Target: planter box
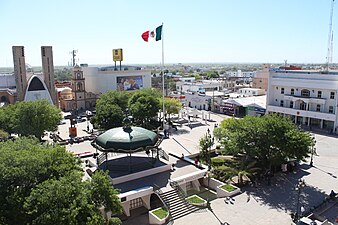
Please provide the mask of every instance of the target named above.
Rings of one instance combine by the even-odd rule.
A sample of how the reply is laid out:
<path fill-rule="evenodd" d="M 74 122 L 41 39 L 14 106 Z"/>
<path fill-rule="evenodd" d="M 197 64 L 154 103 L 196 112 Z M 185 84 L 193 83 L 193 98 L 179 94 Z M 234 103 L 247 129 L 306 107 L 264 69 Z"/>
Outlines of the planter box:
<path fill-rule="evenodd" d="M 217 186 L 216 190 L 217 194 L 217 197 L 231 197 L 240 193 L 240 188 L 237 187 L 233 185 L 229 184 L 226 184 L 222 185 Z M 224 186 L 224 185 L 228 185 L 234 188 L 234 190 L 230 191 L 228 191 L 220 187 Z"/>
<path fill-rule="evenodd" d="M 200 197 L 196 195 L 193 195 L 186 198 L 186 199 L 188 202 L 190 204 L 201 207 L 206 207 L 207 205 L 207 201 Z M 191 202 L 188 200 L 192 198 L 199 198 L 197 199 L 202 201 L 199 203 L 195 202 Z"/>
<path fill-rule="evenodd" d="M 158 210 L 162 208 L 161 207 L 150 211 L 149 212 L 149 224 L 153 224 L 160 225 L 165 223 L 167 218 L 168 218 L 169 214 L 169 213 L 168 211 L 166 217 L 162 218 L 162 219 L 158 217 L 158 216 L 153 213 L 153 212 Z"/>

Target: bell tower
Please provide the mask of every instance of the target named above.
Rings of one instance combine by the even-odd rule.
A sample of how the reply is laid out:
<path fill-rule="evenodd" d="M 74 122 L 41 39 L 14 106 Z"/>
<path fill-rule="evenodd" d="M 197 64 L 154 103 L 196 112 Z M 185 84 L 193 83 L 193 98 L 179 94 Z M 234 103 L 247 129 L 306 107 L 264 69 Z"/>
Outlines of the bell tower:
<path fill-rule="evenodd" d="M 57 93 L 55 87 L 54 76 L 54 72 L 53 57 L 52 46 L 42 46 L 41 49 L 42 65 L 42 69 L 45 83 L 53 101 L 54 105 L 58 106 Z"/>
<path fill-rule="evenodd" d="M 79 66 L 75 66 L 73 69 L 72 80 L 72 86 L 73 98 L 75 102 L 75 107 L 73 110 L 81 111 L 86 109 L 85 100 L 86 102 L 85 95 L 85 80 L 83 76 L 83 72 Z"/>
<path fill-rule="evenodd" d="M 17 100 L 19 101 L 23 101 L 24 99 L 26 89 L 27 85 L 26 68 L 25 59 L 24 46 L 12 46 L 13 55 L 14 71 L 16 84 L 17 96 Z"/>

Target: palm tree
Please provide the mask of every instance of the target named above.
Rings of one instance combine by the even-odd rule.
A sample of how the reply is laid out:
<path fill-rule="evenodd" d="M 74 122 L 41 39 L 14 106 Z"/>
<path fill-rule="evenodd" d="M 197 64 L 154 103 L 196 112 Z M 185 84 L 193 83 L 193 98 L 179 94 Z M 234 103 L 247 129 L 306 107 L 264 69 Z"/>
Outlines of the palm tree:
<path fill-rule="evenodd" d="M 244 178 L 246 180 L 252 180 L 249 178 L 251 178 L 257 174 L 257 173 L 262 169 L 256 166 L 257 162 L 258 161 L 246 160 L 240 160 L 239 163 L 238 167 L 236 168 L 236 172 L 238 179 L 238 185 L 243 185 Z"/>

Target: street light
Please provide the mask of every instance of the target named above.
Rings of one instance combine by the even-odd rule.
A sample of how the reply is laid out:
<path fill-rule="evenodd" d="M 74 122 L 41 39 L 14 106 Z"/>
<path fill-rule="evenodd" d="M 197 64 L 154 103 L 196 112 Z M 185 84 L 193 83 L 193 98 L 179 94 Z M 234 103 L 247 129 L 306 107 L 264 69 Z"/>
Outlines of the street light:
<path fill-rule="evenodd" d="M 298 183 L 296 185 L 295 189 L 297 192 L 297 200 L 296 209 L 296 213 L 294 217 L 294 222 L 297 223 L 299 221 L 300 217 L 299 208 L 300 210 L 299 204 L 300 206 L 300 197 L 302 189 L 306 186 L 304 185 L 306 185 L 304 180 L 300 179 L 299 179 Z"/>
<path fill-rule="evenodd" d="M 313 140 L 311 148 L 311 156 L 310 165 L 312 168 L 313 164 L 313 157 L 315 153 L 316 155 L 316 147 L 315 149 L 316 142 L 315 137 L 312 137 L 312 142 Z"/>

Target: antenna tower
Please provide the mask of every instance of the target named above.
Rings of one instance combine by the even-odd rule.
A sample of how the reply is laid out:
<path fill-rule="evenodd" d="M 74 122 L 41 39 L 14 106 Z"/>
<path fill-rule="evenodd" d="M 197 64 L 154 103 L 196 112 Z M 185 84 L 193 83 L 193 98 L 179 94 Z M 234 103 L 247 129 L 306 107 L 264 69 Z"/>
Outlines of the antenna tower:
<path fill-rule="evenodd" d="M 329 27 L 328 40 L 327 58 L 326 64 L 326 68 L 327 72 L 329 70 L 329 66 L 332 62 L 333 43 L 333 33 L 332 26 L 333 16 L 334 0 L 332 0 L 331 6 L 330 19 Z"/>
<path fill-rule="evenodd" d="M 76 64 L 76 59 L 75 58 L 78 51 L 79 50 L 73 50 L 69 53 L 72 55 L 71 63 L 74 68 Z"/>

